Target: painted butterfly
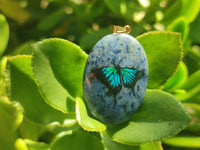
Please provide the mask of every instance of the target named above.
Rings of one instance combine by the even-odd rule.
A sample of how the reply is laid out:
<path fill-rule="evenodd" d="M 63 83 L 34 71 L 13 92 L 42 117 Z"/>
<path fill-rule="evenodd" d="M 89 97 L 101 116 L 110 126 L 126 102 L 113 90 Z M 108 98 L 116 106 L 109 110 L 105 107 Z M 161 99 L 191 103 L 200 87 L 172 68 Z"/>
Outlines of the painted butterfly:
<path fill-rule="evenodd" d="M 97 79 L 101 82 L 106 85 L 106 87 L 110 90 L 106 93 L 109 97 L 110 96 L 112 92 L 114 96 L 114 106 L 117 103 L 116 98 L 117 93 L 121 90 L 122 86 L 123 85 L 128 88 L 131 88 L 133 92 L 134 97 L 135 95 L 135 91 L 134 93 L 135 86 L 137 81 L 144 76 L 144 71 L 138 70 L 134 68 L 130 68 L 124 67 L 126 68 L 121 68 L 118 63 L 118 65 L 114 65 L 114 67 L 104 67 L 93 69 L 90 74 L 90 75 L 94 77 L 92 79 L 96 78 Z"/>

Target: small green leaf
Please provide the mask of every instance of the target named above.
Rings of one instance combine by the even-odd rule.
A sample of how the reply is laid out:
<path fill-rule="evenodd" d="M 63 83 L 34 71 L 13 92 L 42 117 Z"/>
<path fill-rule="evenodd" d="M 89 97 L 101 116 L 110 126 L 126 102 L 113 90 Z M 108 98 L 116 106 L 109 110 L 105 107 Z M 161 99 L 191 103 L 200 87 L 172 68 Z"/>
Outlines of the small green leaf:
<path fill-rule="evenodd" d="M 199 36 L 200 30 L 199 26 L 200 24 L 200 12 L 199 14 L 195 20 L 190 24 L 190 35 L 189 35 L 191 39 L 194 43 L 196 43 L 200 44 L 200 40 Z"/>
<path fill-rule="evenodd" d="M 0 57 L 1 57 L 5 50 L 7 46 L 9 35 L 9 27 L 5 17 L 1 14 L 0 15 Z"/>
<path fill-rule="evenodd" d="M 169 7 L 165 13 L 165 16 L 162 22 L 166 24 L 170 24 L 172 22 L 177 18 L 182 17 L 188 22 L 186 23 L 192 23 L 190 22 L 194 21 L 198 14 L 200 9 L 199 10 L 200 6 L 200 1 L 198 0 L 178 0 L 174 2 L 170 8 Z"/>
<path fill-rule="evenodd" d="M 77 120 L 81 127 L 86 130 L 89 131 L 104 131 L 106 130 L 106 126 L 102 123 L 92 118 L 88 115 L 86 107 L 82 99 L 81 98 L 77 98 L 76 101 L 76 114 Z"/>
<path fill-rule="evenodd" d="M 25 143 L 23 139 L 19 138 L 15 141 L 15 150 L 29 150 Z"/>
<path fill-rule="evenodd" d="M 29 149 L 30 150 L 49 150 L 49 145 L 45 143 L 41 142 L 37 142 L 27 139 L 24 140 L 24 141 Z"/>
<path fill-rule="evenodd" d="M 71 132 L 73 131 L 69 131 L 67 132 L 62 132 L 56 136 L 52 143 L 51 142 L 50 149 L 53 150 L 67 150 L 65 149 L 74 150 L 95 150 L 103 150 L 103 146 L 100 140 L 96 137 L 86 132 L 81 131 Z"/>
<path fill-rule="evenodd" d="M 5 150 L 9 149 L 10 150 L 14 149 L 14 144 L 17 137 L 17 133 L 16 131 L 20 124 L 21 124 L 23 116 L 21 111 L 20 111 L 18 107 L 9 102 L 2 101 L 2 99 L 0 99 L 0 148 L 1 150 Z"/>
<path fill-rule="evenodd" d="M 179 136 L 171 138 L 170 138 L 163 141 L 165 144 L 173 146 L 181 147 L 196 148 L 200 148 L 200 137 L 184 136 Z"/>
<path fill-rule="evenodd" d="M 50 39 L 44 40 L 33 45 L 34 51 L 33 53 L 32 64 L 34 76 L 40 91 L 42 95 L 46 102 L 55 108 L 60 110 L 64 112 L 75 112 L 75 102 L 74 97 L 83 97 L 83 92 L 82 85 L 84 69 L 87 57 L 87 55 L 76 45 L 66 40 L 54 38 Z"/>
<path fill-rule="evenodd" d="M 23 8 L 19 6 L 19 4 L 17 0 L 0 0 L 0 12 L 1 10 L 4 14 L 12 19 L 14 19 L 16 21 L 22 23 L 20 22 L 24 22 L 29 19 L 30 16 L 29 15 Z"/>
<path fill-rule="evenodd" d="M 193 74 L 189 76 L 188 80 L 181 86 L 182 89 L 189 90 L 193 88 L 199 84 L 200 84 L 200 70 L 197 70 L 197 71 L 193 73 Z"/>
<path fill-rule="evenodd" d="M 173 22 L 173 23 L 168 26 L 168 31 L 177 32 L 181 33 L 182 41 L 184 44 L 187 39 L 189 32 L 189 26 L 185 19 L 182 17 L 177 19 Z"/>
<path fill-rule="evenodd" d="M 46 31 L 51 29 L 55 27 L 66 15 L 65 9 L 63 8 L 56 10 L 50 14 L 46 16 L 42 19 L 41 20 L 37 26 L 38 29 L 42 31 Z"/>
<path fill-rule="evenodd" d="M 163 150 L 163 148 L 161 142 L 160 141 L 158 142 L 153 143 L 145 144 L 140 145 L 140 150 Z"/>
<path fill-rule="evenodd" d="M 23 107 L 25 116 L 26 116 L 31 120 L 37 123 L 46 124 L 56 121 L 59 121 L 61 124 L 66 118 L 70 116 L 54 109 L 44 102 L 38 91 L 37 87 L 34 81 L 31 69 L 31 56 L 18 56 L 16 57 L 12 57 L 8 59 L 7 73 L 8 85 L 8 94 L 13 101 L 18 101 Z"/>
<path fill-rule="evenodd" d="M 181 103 L 174 97 L 168 93 L 158 90 L 147 90 L 143 101 L 138 111 L 134 114 L 130 120 L 122 124 L 113 126 L 107 128 L 107 133 L 113 140 L 121 143 L 134 145 L 135 144 L 141 144 L 158 141 L 169 137 L 176 134 L 186 126 L 190 122 L 190 117 L 186 111 Z"/>
<path fill-rule="evenodd" d="M 120 14 L 121 10 L 120 5 L 125 1 L 123 0 L 104 0 L 105 3 L 110 10 L 117 14 Z"/>
<path fill-rule="evenodd" d="M 185 83 L 188 77 L 188 71 L 186 65 L 182 62 L 181 62 L 177 71 L 167 82 L 164 86 L 164 90 L 169 90 L 170 88 L 170 90 L 179 88 L 180 87 Z"/>
<path fill-rule="evenodd" d="M 165 32 L 149 32 L 144 34 L 137 37 L 137 40 L 140 42 L 144 49 L 146 53 L 148 61 L 149 67 L 149 71 L 148 88 L 160 88 L 173 74 L 177 69 L 179 64 L 182 57 L 182 52 L 181 37 L 179 33 Z"/>
<path fill-rule="evenodd" d="M 186 130 L 194 133 L 198 133 L 200 130 L 200 125 L 199 127 L 200 123 L 200 106 L 199 104 L 191 103 L 184 103 L 184 106 L 188 112 L 191 116 L 191 121 L 187 127 Z"/>
<path fill-rule="evenodd" d="M 138 146 L 127 145 L 116 142 L 109 138 L 105 133 L 101 132 L 102 142 L 103 143 L 106 150 L 140 150 L 140 147 Z"/>
<path fill-rule="evenodd" d="M 30 120 L 26 117 L 25 118 L 24 116 L 23 121 L 20 126 L 19 129 L 19 133 L 21 138 L 26 139 L 35 140 L 33 141 L 38 141 L 40 136 L 41 136 L 42 133 L 43 135 L 44 130 L 45 132 L 46 126 L 44 125 L 38 124 Z"/>

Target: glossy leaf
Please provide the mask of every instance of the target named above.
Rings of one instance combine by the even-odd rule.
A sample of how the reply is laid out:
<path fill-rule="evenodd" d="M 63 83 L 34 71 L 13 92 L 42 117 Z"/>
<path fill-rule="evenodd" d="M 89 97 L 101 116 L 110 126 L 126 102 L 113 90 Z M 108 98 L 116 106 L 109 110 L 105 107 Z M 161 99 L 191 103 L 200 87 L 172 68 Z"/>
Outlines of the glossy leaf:
<path fill-rule="evenodd" d="M 95 150 L 103 150 L 103 146 L 100 140 L 96 137 L 86 132 L 81 131 L 71 132 L 73 131 L 69 131 L 67 132 L 62 132 L 56 136 L 52 143 L 51 144 L 50 149 L 53 150 L 64 150 L 68 149 L 71 150 Z"/>
<path fill-rule="evenodd" d="M 24 9 L 20 7 L 18 1 L 16 0 L 0 0 L 0 9 L 5 15 L 18 22 L 23 22 L 29 19 L 30 16 L 29 15 Z"/>
<path fill-rule="evenodd" d="M 188 112 L 191 116 L 191 118 L 192 116 L 191 121 L 186 129 L 186 130 L 194 133 L 194 134 L 198 133 L 196 134 L 200 134 L 199 132 L 200 130 L 200 125 L 199 127 L 200 121 L 200 106 L 199 104 L 191 103 L 184 103 L 184 106 Z"/>
<path fill-rule="evenodd" d="M 200 70 L 198 70 L 195 72 L 191 75 L 190 75 L 188 79 L 181 88 L 186 89 L 184 90 L 189 90 L 193 88 L 199 84 L 200 84 Z"/>
<path fill-rule="evenodd" d="M 120 0 L 104 0 L 105 3 L 109 9 L 115 13 L 120 14 L 121 10 L 120 5 L 124 2 Z"/>
<path fill-rule="evenodd" d="M 161 142 L 160 141 L 158 142 L 153 143 L 145 144 L 140 145 L 140 150 L 163 150 L 163 148 Z"/>
<path fill-rule="evenodd" d="M 104 131 L 106 130 L 106 126 L 102 123 L 92 118 L 88 115 L 86 107 L 82 99 L 78 98 L 76 100 L 76 114 L 77 120 L 81 127 L 86 130 L 89 131 Z"/>
<path fill-rule="evenodd" d="M 182 55 L 182 50 L 181 46 L 182 46 L 180 38 L 181 38 L 180 34 L 179 33 L 165 32 L 148 32 L 137 37 L 137 40 L 140 42 L 144 49 L 146 53 L 148 61 L 149 67 L 149 71 L 148 88 L 159 88 L 164 84 L 165 84 L 168 79 L 172 76 L 177 69 L 181 59 Z"/>
<path fill-rule="evenodd" d="M 1 14 L 0 15 L 0 57 L 1 57 L 5 50 L 7 46 L 9 35 L 9 27 L 5 17 Z"/>
<path fill-rule="evenodd" d="M 38 141 L 40 136 L 41 136 L 46 129 L 46 126 L 44 125 L 38 124 L 30 120 L 26 117 L 25 118 L 24 116 L 23 121 L 20 126 L 19 129 L 19 133 L 20 137 L 24 139 L 28 139 L 36 141 Z"/>
<path fill-rule="evenodd" d="M 169 90 L 170 88 L 170 90 L 179 88 L 182 85 L 187 81 L 188 75 L 188 71 L 186 65 L 182 62 L 181 62 L 177 71 L 167 82 L 164 86 L 164 90 Z"/>
<path fill-rule="evenodd" d="M 190 23 L 196 18 L 198 14 L 200 9 L 199 10 L 200 6 L 200 1 L 198 0 L 178 0 L 174 2 L 170 8 L 169 7 L 165 13 L 165 16 L 162 22 L 166 24 L 170 24 L 172 22 L 177 18 L 182 17 L 189 23 Z"/>
<path fill-rule="evenodd" d="M 102 143 L 103 143 L 106 150 L 140 150 L 140 147 L 138 146 L 133 146 L 119 143 L 114 141 L 108 137 L 105 133 L 101 132 Z"/>
<path fill-rule="evenodd" d="M 188 124 L 190 120 L 190 118 L 188 114 L 180 102 L 174 97 L 168 93 L 158 90 L 147 90 L 143 101 L 139 109 L 130 119 L 130 120 L 122 124 L 108 127 L 107 133 L 113 140 L 121 143 L 134 145 L 135 144 L 140 144 L 158 141 L 169 137 L 176 134 Z"/>
<path fill-rule="evenodd" d="M 62 8 L 60 9 L 55 11 L 47 16 L 46 16 L 41 20 L 37 26 L 38 29 L 42 31 L 46 31 L 51 29 L 57 25 L 66 15 L 65 10 L 66 9 Z"/>
<path fill-rule="evenodd" d="M 19 138 L 15 141 L 15 150 L 29 150 L 25 143 L 23 139 Z"/>
<path fill-rule="evenodd" d="M 21 124 L 23 116 L 21 111 L 20 111 L 18 107 L 9 102 L 2 101 L 2 99 L 0 99 L 0 133 L 0 148 L 1 150 L 12 149 L 10 150 L 14 149 L 14 144 L 17 137 L 17 133 L 16 131 L 20 124 Z"/>
<path fill-rule="evenodd" d="M 200 142 L 200 137 L 184 136 L 181 137 L 179 136 L 171 138 L 170 138 L 163 141 L 164 143 L 172 146 L 182 147 L 195 148 L 200 148 L 200 144 L 199 140 Z"/>
<path fill-rule="evenodd" d="M 32 141 L 28 139 L 25 139 L 24 141 L 29 149 L 30 150 L 49 150 L 49 145 L 45 143 L 41 142 Z"/>
<path fill-rule="evenodd" d="M 47 124 L 52 122 L 54 121 L 58 121 L 61 123 L 68 117 L 70 117 L 68 115 L 54 109 L 44 102 L 38 91 L 36 84 L 34 81 L 31 69 L 31 56 L 19 56 L 15 57 L 12 57 L 8 59 L 7 75 L 8 83 L 8 93 L 9 95 L 13 101 L 18 101 L 23 107 L 25 116 L 26 116 L 31 120 L 35 122 L 43 124 Z"/>
<path fill-rule="evenodd" d="M 44 40 L 33 45 L 34 51 L 33 53 L 32 64 L 34 76 L 41 94 L 47 103 L 55 108 L 60 110 L 64 112 L 75 112 L 75 102 L 74 98 L 78 96 L 81 97 L 83 96 L 82 84 L 84 68 L 86 62 L 87 56 L 78 46 L 66 40 L 65 40 L 55 38 L 53 39 Z"/>
<path fill-rule="evenodd" d="M 183 18 L 180 18 L 176 19 L 173 23 L 168 26 L 168 31 L 177 32 L 181 33 L 181 35 L 183 43 L 185 43 L 186 39 L 187 40 L 189 32 L 189 26 L 185 19 Z"/>

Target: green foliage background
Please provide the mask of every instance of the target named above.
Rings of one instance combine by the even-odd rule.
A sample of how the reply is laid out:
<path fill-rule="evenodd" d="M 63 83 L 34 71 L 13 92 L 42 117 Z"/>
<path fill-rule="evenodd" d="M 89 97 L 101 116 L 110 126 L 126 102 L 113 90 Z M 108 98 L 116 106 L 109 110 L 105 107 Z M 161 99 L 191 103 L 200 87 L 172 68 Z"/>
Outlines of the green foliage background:
<path fill-rule="evenodd" d="M 0 150 L 67 150 L 103 149 L 112 150 L 195 150 L 200 149 L 200 23 L 200 0 L 194 0 L 72 0 L 0 0 Z M 137 38 L 144 48 L 148 58 L 149 68 L 149 76 L 148 87 L 142 104 L 139 110 L 125 123 L 113 126 L 104 124 L 92 117 L 85 105 L 83 100 L 82 83 L 84 66 L 89 53 L 96 42 L 104 36 L 112 32 L 112 25 L 128 25 L 132 26 L 131 35 Z"/>

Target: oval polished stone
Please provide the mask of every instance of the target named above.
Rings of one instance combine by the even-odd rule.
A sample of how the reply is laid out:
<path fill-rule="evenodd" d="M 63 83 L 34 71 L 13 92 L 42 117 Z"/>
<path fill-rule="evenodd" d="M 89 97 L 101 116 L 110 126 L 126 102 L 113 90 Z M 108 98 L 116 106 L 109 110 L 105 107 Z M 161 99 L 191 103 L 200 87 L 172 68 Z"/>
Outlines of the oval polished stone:
<path fill-rule="evenodd" d="M 143 99 L 146 89 L 148 77 L 148 64 L 145 52 L 140 44 L 136 39 L 129 35 L 124 33 L 114 33 L 106 36 L 97 42 L 90 54 L 86 63 L 84 75 L 83 87 L 84 93 L 84 99 L 88 108 L 93 115 L 99 120 L 107 124 L 118 124 L 127 121 L 134 113 L 139 107 Z"/>

